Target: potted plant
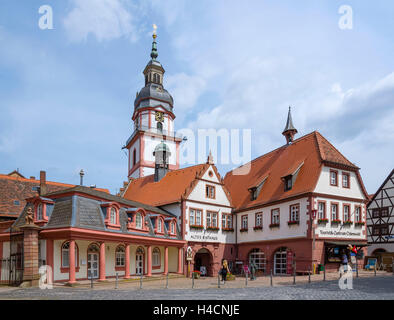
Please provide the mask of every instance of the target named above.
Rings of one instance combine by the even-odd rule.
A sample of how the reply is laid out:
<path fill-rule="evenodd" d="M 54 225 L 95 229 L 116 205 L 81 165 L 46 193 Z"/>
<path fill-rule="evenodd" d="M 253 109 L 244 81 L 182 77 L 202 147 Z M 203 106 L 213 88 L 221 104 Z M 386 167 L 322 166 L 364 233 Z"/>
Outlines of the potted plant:
<path fill-rule="evenodd" d="M 228 273 L 227 274 L 226 279 L 227 281 L 231 281 L 235 280 L 235 275 L 234 275 L 230 272 Z"/>
<path fill-rule="evenodd" d="M 227 232 L 234 232 L 234 228 L 222 228 L 222 231 Z"/>
<path fill-rule="evenodd" d="M 195 279 L 199 279 L 201 276 L 201 272 L 199 271 L 193 271 L 192 275 L 194 278 Z"/>
<path fill-rule="evenodd" d="M 344 226 L 348 226 L 352 225 L 353 222 L 349 220 L 345 221 L 343 223 Z"/>
<path fill-rule="evenodd" d="M 335 219 L 331 221 L 331 224 L 340 224 L 341 222 L 341 220 L 339 219 Z"/>
<path fill-rule="evenodd" d="M 242 228 L 241 227 L 240 232 L 246 232 L 249 230 L 246 228 Z"/>
<path fill-rule="evenodd" d="M 256 226 L 253 228 L 256 232 L 257 230 L 261 230 L 264 228 L 261 226 Z"/>
<path fill-rule="evenodd" d="M 272 228 L 270 229 L 275 228 L 279 228 L 280 224 L 278 223 L 273 223 L 269 225 L 269 228 Z"/>
<path fill-rule="evenodd" d="M 320 218 L 322 219 L 318 219 L 318 224 L 324 224 L 328 223 L 328 219 L 326 218 Z"/>
<path fill-rule="evenodd" d="M 365 222 L 361 221 L 357 222 L 355 222 L 355 226 L 357 227 L 366 225 L 365 224 Z"/>
<path fill-rule="evenodd" d="M 299 225 L 299 221 L 288 221 L 288 224 L 289 226 L 294 225 Z"/>
<path fill-rule="evenodd" d="M 218 231 L 219 229 L 219 227 L 207 227 L 206 230 L 209 231 Z"/>
<path fill-rule="evenodd" d="M 201 230 L 205 228 L 201 225 L 202 226 L 194 225 L 190 225 L 191 230 L 192 229 L 196 229 Z"/>

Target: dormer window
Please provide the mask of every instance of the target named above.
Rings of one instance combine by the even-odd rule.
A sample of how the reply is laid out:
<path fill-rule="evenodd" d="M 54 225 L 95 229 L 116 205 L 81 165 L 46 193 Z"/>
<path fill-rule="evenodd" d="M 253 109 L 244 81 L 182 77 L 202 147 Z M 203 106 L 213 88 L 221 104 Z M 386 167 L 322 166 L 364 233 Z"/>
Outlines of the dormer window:
<path fill-rule="evenodd" d="M 255 188 L 251 188 L 250 190 L 251 194 L 251 199 L 252 201 L 257 199 L 258 194 L 256 186 Z"/>
<path fill-rule="evenodd" d="M 117 223 L 117 213 L 115 208 L 111 208 L 110 215 L 110 223 L 114 225 L 118 224 Z"/>
<path fill-rule="evenodd" d="M 292 177 L 291 175 L 284 178 L 285 187 L 285 191 L 288 191 L 292 189 Z"/>
<path fill-rule="evenodd" d="M 171 234 L 175 234 L 175 222 L 174 221 L 170 223 L 170 232 Z"/>
<path fill-rule="evenodd" d="M 158 233 L 162 233 L 163 231 L 163 227 L 162 220 L 161 218 L 157 218 L 157 231 Z"/>
<path fill-rule="evenodd" d="M 143 223 L 143 219 L 141 214 L 139 213 L 137 213 L 136 216 L 136 228 L 141 229 L 142 229 Z"/>
<path fill-rule="evenodd" d="M 44 217 L 43 216 L 43 204 L 40 203 L 37 207 L 36 220 L 38 221 L 42 221 Z"/>

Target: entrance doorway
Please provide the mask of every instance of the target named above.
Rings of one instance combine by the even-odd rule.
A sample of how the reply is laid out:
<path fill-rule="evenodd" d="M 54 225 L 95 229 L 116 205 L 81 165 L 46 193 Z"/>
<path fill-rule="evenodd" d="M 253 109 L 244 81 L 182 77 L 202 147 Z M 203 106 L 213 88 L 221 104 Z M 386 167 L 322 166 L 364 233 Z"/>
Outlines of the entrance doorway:
<path fill-rule="evenodd" d="M 142 275 L 144 270 L 144 252 L 143 248 L 139 247 L 137 250 L 136 255 L 136 275 Z"/>
<path fill-rule="evenodd" d="M 97 279 L 99 276 L 99 247 L 95 244 L 93 244 L 89 246 L 88 250 L 87 267 L 88 275 L 88 279 Z"/>
<path fill-rule="evenodd" d="M 191 271 L 200 271 L 201 275 L 212 276 L 212 270 L 211 266 L 212 262 L 212 256 L 209 250 L 205 248 L 201 248 L 195 255 L 194 262 L 194 270 Z"/>
<path fill-rule="evenodd" d="M 254 248 L 249 254 L 249 266 L 251 266 L 253 262 L 256 268 L 256 272 L 265 273 L 266 269 L 266 260 L 264 252 L 257 248 Z"/>
<path fill-rule="evenodd" d="M 274 257 L 274 274 L 277 275 L 282 275 L 287 274 L 287 249 L 283 247 L 282 247 L 275 252 Z"/>

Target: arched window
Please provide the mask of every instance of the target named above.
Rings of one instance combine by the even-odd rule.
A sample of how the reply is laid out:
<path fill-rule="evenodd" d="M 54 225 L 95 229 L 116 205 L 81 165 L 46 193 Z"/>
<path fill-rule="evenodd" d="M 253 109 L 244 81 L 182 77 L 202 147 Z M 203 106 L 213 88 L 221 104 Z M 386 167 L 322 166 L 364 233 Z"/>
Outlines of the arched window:
<path fill-rule="evenodd" d="M 37 208 L 37 211 L 36 220 L 40 221 L 43 220 L 43 205 L 40 203 Z"/>
<path fill-rule="evenodd" d="M 134 149 L 133 152 L 133 166 L 137 165 L 136 164 L 136 149 Z"/>
<path fill-rule="evenodd" d="M 159 248 L 154 248 L 152 254 L 152 267 L 160 267 L 161 263 L 161 257 Z"/>
<path fill-rule="evenodd" d="M 118 224 L 117 223 L 117 212 L 115 208 L 111 208 L 110 215 L 110 223 L 114 225 Z"/>
<path fill-rule="evenodd" d="M 124 267 L 125 265 L 125 250 L 124 246 L 118 246 L 116 249 L 116 267 Z"/>
<path fill-rule="evenodd" d="M 163 130 L 163 126 L 162 122 L 157 122 L 157 130 L 160 132 L 164 131 Z"/>
<path fill-rule="evenodd" d="M 136 228 L 142 229 L 143 222 L 142 215 L 139 213 L 137 213 L 136 216 Z"/>
<path fill-rule="evenodd" d="M 162 231 L 163 233 L 163 227 L 162 220 L 161 218 L 157 218 L 157 232 L 161 233 Z"/>
<path fill-rule="evenodd" d="M 170 232 L 171 234 L 175 234 L 175 222 L 174 221 L 170 223 Z"/>
<path fill-rule="evenodd" d="M 61 265 L 62 268 L 69 268 L 69 254 L 70 242 L 64 242 L 61 249 L 61 254 L 62 258 Z M 78 248 L 76 243 L 75 246 L 75 266 L 78 267 Z"/>

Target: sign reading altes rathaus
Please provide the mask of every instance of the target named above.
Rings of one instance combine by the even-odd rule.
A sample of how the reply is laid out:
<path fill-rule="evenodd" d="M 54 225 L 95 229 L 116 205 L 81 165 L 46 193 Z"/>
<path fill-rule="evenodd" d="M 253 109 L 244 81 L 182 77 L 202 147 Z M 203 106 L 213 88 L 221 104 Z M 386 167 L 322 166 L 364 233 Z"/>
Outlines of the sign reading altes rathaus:
<path fill-rule="evenodd" d="M 190 235 L 190 239 L 192 240 L 207 241 L 218 241 L 218 237 L 217 236 L 203 235 Z"/>
<path fill-rule="evenodd" d="M 319 230 L 316 234 L 322 237 L 326 236 L 327 237 L 335 236 L 348 237 L 362 237 L 361 232 L 344 231 L 338 230 L 340 231 L 330 230 Z"/>

